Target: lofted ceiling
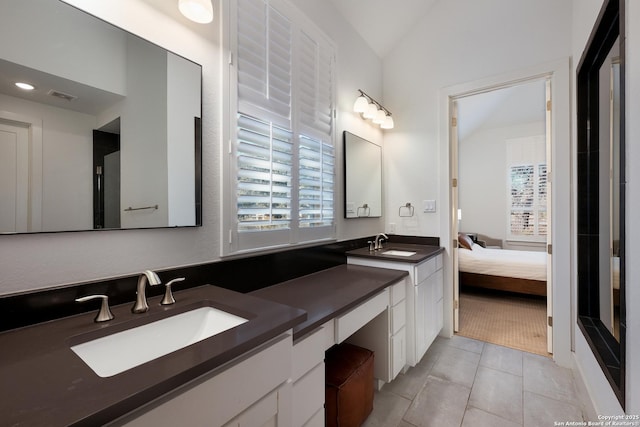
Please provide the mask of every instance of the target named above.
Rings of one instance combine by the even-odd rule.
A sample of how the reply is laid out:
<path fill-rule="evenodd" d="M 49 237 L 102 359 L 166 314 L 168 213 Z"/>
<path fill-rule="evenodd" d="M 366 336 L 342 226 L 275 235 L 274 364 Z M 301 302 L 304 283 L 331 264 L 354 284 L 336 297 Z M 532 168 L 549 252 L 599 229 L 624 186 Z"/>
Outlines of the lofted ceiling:
<path fill-rule="evenodd" d="M 372 48 L 380 58 L 384 58 L 389 51 L 403 38 L 430 9 L 437 0 L 330 0 L 345 18 Z"/>

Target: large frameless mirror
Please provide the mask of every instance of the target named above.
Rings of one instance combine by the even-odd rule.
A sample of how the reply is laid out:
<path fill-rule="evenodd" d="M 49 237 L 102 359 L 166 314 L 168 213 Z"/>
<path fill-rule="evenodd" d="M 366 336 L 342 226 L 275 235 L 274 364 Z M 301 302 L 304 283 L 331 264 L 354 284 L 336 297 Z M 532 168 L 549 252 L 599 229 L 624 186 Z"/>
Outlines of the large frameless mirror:
<path fill-rule="evenodd" d="M 577 185 L 578 197 L 578 324 L 619 401 L 624 408 L 625 347 L 626 343 L 625 304 L 624 197 L 625 193 L 624 176 L 624 37 L 624 20 L 620 20 L 625 0 L 608 0 L 604 4 L 578 68 L 577 84 L 578 142 L 577 163 L 578 181 Z"/>
<path fill-rule="evenodd" d="M 24 233 L 108 229 L 193 226 L 201 225 L 201 66 L 57 0 L 9 0 L 2 3 L 0 17 L 0 139 L 0 233 Z M 33 88 L 21 89 L 15 83 L 28 83 Z"/>

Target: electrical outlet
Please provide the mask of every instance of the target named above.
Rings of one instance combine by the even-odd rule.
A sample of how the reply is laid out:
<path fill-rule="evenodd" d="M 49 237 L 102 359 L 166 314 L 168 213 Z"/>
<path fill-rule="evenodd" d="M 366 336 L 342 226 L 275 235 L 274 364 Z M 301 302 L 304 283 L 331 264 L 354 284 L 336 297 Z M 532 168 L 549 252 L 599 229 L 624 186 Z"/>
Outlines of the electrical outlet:
<path fill-rule="evenodd" d="M 392 234 L 394 234 L 396 231 L 396 224 L 394 223 L 389 223 L 389 228 L 388 232 Z"/>

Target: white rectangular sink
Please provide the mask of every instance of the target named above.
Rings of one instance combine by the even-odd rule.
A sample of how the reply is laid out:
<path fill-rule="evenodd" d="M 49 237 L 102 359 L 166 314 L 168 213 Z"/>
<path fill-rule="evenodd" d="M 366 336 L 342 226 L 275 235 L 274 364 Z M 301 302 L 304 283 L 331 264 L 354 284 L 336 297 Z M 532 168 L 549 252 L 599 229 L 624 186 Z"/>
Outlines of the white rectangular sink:
<path fill-rule="evenodd" d="M 380 253 L 386 255 L 399 256 L 411 256 L 416 254 L 416 252 L 411 251 L 407 251 L 390 249 L 382 252 Z"/>
<path fill-rule="evenodd" d="M 84 343 L 72 346 L 71 348 L 99 377 L 109 377 L 193 344 L 247 322 L 247 319 L 226 312 L 212 307 L 202 307 L 147 324 L 92 340 Z"/>

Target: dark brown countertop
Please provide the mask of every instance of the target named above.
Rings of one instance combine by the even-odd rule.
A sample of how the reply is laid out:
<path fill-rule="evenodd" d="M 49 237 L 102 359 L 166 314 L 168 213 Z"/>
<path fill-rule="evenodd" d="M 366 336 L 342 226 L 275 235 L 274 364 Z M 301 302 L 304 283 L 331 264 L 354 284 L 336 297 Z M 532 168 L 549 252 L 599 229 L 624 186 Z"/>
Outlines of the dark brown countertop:
<path fill-rule="evenodd" d="M 437 246 L 401 243 L 385 242 L 382 250 L 370 252 L 368 248 L 363 248 L 347 251 L 345 255 L 350 256 L 374 259 L 387 261 L 411 263 L 418 263 L 444 252 L 444 248 Z M 416 254 L 408 256 L 397 256 L 385 254 L 385 252 L 394 249 L 399 250 L 416 252 Z"/>
<path fill-rule="evenodd" d="M 406 271 L 393 270 L 352 265 L 341 265 L 335 267 L 252 292 L 251 295 L 303 309 L 307 312 L 307 320 L 294 327 L 294 341 L 298 340 L 329 320 L 346 312 L 376 294 L 381 290 L 408 275 Z"/>
<path fill-rule="evenodd" d="M 0 333 L 0 424 L 4 426 L 32 426 L 101 425 L 135 409 L 148 402 L 205 373 L 214 370 L 234 358 L 294 327 L 307 318 L 305 312 L 299 309 L 213 286 L 206 285 L 176 292 L 177 304 L 170 306 L 159 306 L 160 297 L 149 298 L 150 311 L 143 314 L 131 314 L 131 304 L 111 307 L 116 319 L 100 324 L 93 323 L 94 312 Z M 248 322 L 197 343 L 111 377 L 101 379 L 70 349 L 71 345 L 140 325 L 203 306 L 212 306 L 248 318 Z"/>

